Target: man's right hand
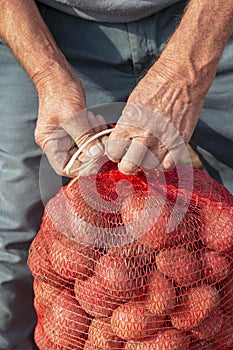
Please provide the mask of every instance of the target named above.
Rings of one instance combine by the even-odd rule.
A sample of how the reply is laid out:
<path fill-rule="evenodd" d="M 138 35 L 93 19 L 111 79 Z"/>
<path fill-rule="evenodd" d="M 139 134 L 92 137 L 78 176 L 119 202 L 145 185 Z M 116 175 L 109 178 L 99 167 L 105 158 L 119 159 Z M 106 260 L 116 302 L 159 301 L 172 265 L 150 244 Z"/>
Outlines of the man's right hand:
<path fill-rule="evenodd" d="M 39 102 L 39 111 L 38 120 L 35 132 L 36 141 L 46 154 L 52 166 L 58 174 L 74 176 L 78 174 L 74 171 L 80 164 L 79 160 L 74 165 L 72 174 L 64 174 L 63 170 L 72 155 L 77 149 L 81 145 L 91 136 L 95 133 L 105 128 L 103 118 L 99 116 L 95 118 L 91 113 L 86 113 L 85 108 L 86 107 L 84 94 L 81 82 L 75 74 L 70 65 L 58 47 L 49 29 L 40 14 L 34 0 L 15 1 L 13 0 L 6 1 L 0 0 L 1 15 L 0 16 L 0 34 L 5 41 L 9 46 L 16 57 L 23 66 L 33 81 L 38 92 Z M 98 157 L 104 150 L 100 142 L 96 139 L 85 149 L 86 157 L 93 158 Z"/>
<path fill-rule="evenodd" d="M 93 135 L 105 129 L 105 121 L 101 115 L 94 116 L 92 112 L 86 110 L 85 96 L 81 82 L 69 67 L 64 71 L 60 66 L 53 65 L 52 67 L 47 67 L 46 74 L 41 74 L 41 76 L 36 78 L 36 83 L 39 99 L 39 112 L 37 124 L 35 132 L 35 138 L 37 143 L 43 150 L 47 156 L 50 163 L 57 173 L 61 175 L 68 175 L 72 177 L 78 174 L 76 170 L 82 162 L 78 159 L 73 166 L 69 174 L 64 173 L 64 169 L 71 157 L 83 143 Z M 89 144 L 84 150 L 86 159 L 97 158 L 104 153 L 104 148 L 101 142 L 97 140 Z"/>

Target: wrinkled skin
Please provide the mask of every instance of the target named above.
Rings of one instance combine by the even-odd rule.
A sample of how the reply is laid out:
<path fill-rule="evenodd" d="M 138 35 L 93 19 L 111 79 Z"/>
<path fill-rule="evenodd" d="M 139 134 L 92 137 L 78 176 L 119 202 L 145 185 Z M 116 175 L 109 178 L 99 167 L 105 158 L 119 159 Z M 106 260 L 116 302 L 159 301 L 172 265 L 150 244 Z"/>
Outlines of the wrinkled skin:
<path fill-rule="evenodd" d="M 215 0 L 210 3 L 209 1 L 190 1 L 181 22 L 159 58 L 138 84 L 129 97 L 127 104 L 116 126 L 109 139 L 107 147 L 107 153 L 110 159 L 119 163 L 119 169 L 126 174 L 136 172 L 139 166 L 147 168 L 160 166 L 165 170 L 170 170 L 176 163 L 180 155 L 190 139 L 200 116 L 205 96 L 214 79 L 215 73 L 225 45 L 233 29 L 233 7 L 231 1 L 223 6 L 223 2 Z"/>
<path fill-rule="evenodd" d="M 205 96 L 214 79 L 217 67 L 227 41 L 233 30 L 233 10 L 232 1 L 212 0 L 199 1 L 191 0 L 180 23 L 164 49 L 159 59 L 151 68 L 139 83 L 129 97 L 127 104 L 112 134 L 106 147 L 109 158 L 119 163 L 119 168 L 122 172 L 127 174 L 136 172 L 139 166 L 150 167 L 157 167 L 161 165 L 163 169 L 170 169 L 176 162 L 182 150 L 190 139 L 200 114 Z M 36 142 L 42 148 L 56 172 L 63 175 L 65 166 L 74 152 L 91 136 L 103 128 L 104 120 L 100 117 L 96 118 L 85 113 L 85 97 L 81 83 L 57 45 L 41 16 L 33 0 L 17 1 L 8 1 L 0 0 L 1 13 L 0 34 L 7 43 L 17 58 L 24 67 L 33 81 L 38 92 L 39 102 L 39 112 L 35 135 Z M 87 147 L 83 157 L 98 158 L 104 153 L 104 147 L 101 141 L 95 140 Z M 69 175 L 77 175 L 77 169 L 84 159 L 79 159 Z"/>

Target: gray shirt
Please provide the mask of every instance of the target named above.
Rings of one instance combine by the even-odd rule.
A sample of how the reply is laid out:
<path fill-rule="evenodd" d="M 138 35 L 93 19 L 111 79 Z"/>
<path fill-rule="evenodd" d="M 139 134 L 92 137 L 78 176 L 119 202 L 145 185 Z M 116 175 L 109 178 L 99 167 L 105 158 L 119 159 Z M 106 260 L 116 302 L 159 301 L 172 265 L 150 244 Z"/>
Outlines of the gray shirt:
<path fill-rule="evenodd" d="M 87 19 L 95 21 L 105 22 L 120 23 L 125 23 L 140 19 L 153 14 L 174 3 L 175 3 L 181 0 L 38 0 L 41 2 L 54 8 L 66 13 L 71 14 Z"/>

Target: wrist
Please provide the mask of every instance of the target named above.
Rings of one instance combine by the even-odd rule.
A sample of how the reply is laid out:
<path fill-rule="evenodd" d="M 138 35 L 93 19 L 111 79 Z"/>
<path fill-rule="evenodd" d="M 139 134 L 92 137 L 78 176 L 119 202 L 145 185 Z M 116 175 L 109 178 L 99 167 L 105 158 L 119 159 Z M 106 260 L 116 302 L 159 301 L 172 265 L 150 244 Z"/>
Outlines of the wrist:
<path fill-rule="evenodd" d="M 186 57 L 177 59 L 171 58 L 165 54 L 160 57 L 156 64 L 152 67 L 151 72 L 158 79 L 162 81 L 167 81 L 169 85 L 177 89 L 187 89 L 188 95 L 192 96 L 192 99 L 199 98 L 204 98 L 210 87 L 213 82 L 215 76 L 217 65 L 213 65 L 212 62 L 200 62 L 201 60 L 196 64 L 196 63 L 187 51 Z"/>
<path fill-rule="evenodd" d="M 40 70 L 31 76 L 39 95 L 49 91 L 59 90 L 60 85 L 63 90 L 65 86 L 66 90 L 69 86 L 75 84 L 75 86 L 79 85 L 81 88 L 81 83 L 69 64 L 69 63 L 64 60 L 56 61 L 58 60 L 49 60 L 45 64 L 41 66 Z"/>
<path fill-rule="evenodd" d="M 167 80 L 172 84 L 178 87 L 187 86 L 191 92 L 200 96 L 205 96 L 214 79 L 217 69 L 218 64 L 222 55 L 225 46 L 233 30 L 233 9 L 231 1 L 215 0 L 211 2 L 207 0 L 200 1 L 190 0 L 189 4 L 180 23 L 168 42 L 159 59 L 152 68 L 152 72 Z"/>

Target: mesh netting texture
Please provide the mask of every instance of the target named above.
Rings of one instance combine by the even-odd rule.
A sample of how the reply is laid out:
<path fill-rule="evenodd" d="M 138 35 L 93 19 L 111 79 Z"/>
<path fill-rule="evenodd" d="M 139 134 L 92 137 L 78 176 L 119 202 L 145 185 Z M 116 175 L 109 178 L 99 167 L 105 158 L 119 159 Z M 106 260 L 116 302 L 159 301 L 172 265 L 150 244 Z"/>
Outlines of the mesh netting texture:
<path fill-rule="evenodd" d="M 67 350 L 105 350 L 109 349 L 152 350 L 169 350 L 208 349 L 233 350 L 233 266 L 232 262 L 233 242 L 233 197 L 225 188 L 217 183 L 201 170 L 184 166 L 180 166 L 169 172 L 155 176 L 153 172 L 146 174 L 141 171 L 134 175 L 125 175 L 119 172 L 116 165 L 108 161 L 100 169 L 97 175 L 82 177 L 59 190 L 55 197 L 50 200 L 46 206 L 40 229 L 30 248 L 28 262 L 31 271 L 34 277 L 34 305 L 39 319 L 35 331 L 35 340 L 40 350 L 62 349 Z"/>

